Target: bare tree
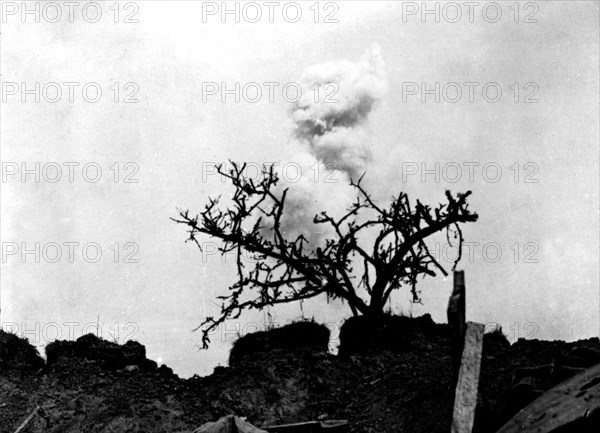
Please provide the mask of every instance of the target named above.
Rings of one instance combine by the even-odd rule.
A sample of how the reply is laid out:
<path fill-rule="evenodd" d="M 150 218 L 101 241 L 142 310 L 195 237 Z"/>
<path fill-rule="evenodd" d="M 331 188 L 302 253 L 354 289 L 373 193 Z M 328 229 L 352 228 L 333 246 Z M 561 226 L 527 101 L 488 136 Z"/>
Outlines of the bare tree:
<path fill-rule="evenodd" d="M 278 177 L 272 166 L 263 168 L 262 176 L 256 181 L 244 175 L 246 165 L 232 163 L 232 169 L 224 170 L 222 165 L 217 166 L 217 171 L 228 179 L 235 188 L 231 204 L 225 209 L 219 208 L 219 198 L 210 198 L 202 213 L 191 216 L 188 210 L 179 210 L 179 217 L 172 220 L 189 227 L 189 239 L 202 249 L 197 235 L 204 234 L 221 240 L 220 254 L 237 253 L 237 281 L 230 286 L 228 294 L 218 298 L 223 301 L 219 318 L 207 317 L 197 329 L 203 329 L 203 348 L 208 347 L 210 333 L 228 318 L 238 318 L 245 309 L 259 308 L 309 299 L 325 293 L 331 297 L 346 300 L 354 315 L 381 315 L 392 291 L 409 285 L 413 302 L 420 302 L 420 292 L 416 286 L 418 277 L 435 276 L 435 269 L 448 275 L 425 243 L 425 239 L 445 229 L 447 243 L 458 247 L 454 268 L 460 259 L 463 240 L 460 223 L 477 221 L 478 215 L 469 211 L 467 201 L 471 191 L 455 196 L 446 190 L 446 202 L 433 209 L 419 201 L 412 205 L 405 193 L 399 193 L 387 208 L 379 207 L 361 185 L 362 178 L 350 184 L 357 190 L 356 200 L 343 216 L 336 219 L 324 212 L 314 217 L 314 223 L 329 225 L 334 235 L 326 238 L 320 247 L 309 245 L 304 236 L 288 239 L 284 236 L 281 223 L 288 189 L 277 191 Z M 250 253 L 252 261 L 244 259 Z M 452 244 L 451 237 L 457 240 Z"/>

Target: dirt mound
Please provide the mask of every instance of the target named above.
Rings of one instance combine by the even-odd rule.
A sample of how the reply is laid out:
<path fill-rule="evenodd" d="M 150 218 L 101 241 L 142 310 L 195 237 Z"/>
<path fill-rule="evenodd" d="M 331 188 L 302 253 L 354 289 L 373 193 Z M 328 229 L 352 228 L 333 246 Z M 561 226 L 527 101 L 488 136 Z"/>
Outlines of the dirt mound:
<path fill-rule="evenodd" d="M 236 340 L 230 352 L 229 365 L 235 365 L 240 363 L 244 359 L 250 356 L 254 356 L 260 353 L 268 353 L 279 350 L 284 350 L 288 352 L 298 349 L 308 349 L 314 352 L 327 352 L 329 340 L 329 332 L 328 328 L 315 322 L 307 321 L 302 322 L 295 322 L 279 328 L 248 334 Z"/>
<path fill-rule="evenodd" d="M 5 369 L 39 369 L 44 366 L 44 361 L 38 353 L 35 347 L 31 346 L 28 340 L 6 332 L 0 329 L 0 370 Z"/>
<path fill-rule="evenodd" d="M 40 408 L 26 429 L 29 433 L 130 432 L 190 432 L 199 426 L 229 414 L 241 416 L 259 427 L 321 419 L 348 419 L 352 433 L 445 433 L 450 430 L 454 391 L 451 369 L 449 332 L 446 325 L 435 324 L 428 315 L 413 319 L 390 316 L 377 321 L 350 318 L 342 329 L 343 357 L 327 354 L 328 329 L 315 323 L 301 323 L 241 338 L 233 348 L 231 367 L 218 367 L 212 375 L 183 380 L 172 374 L 168 367 L 142 368 L 153 363 L 146 359 L 144 346 L 134 342 L 120 345 L 87 335 L 74 342 L 56 342 L 48 348 L 49 364 L 41 370 L 0 369 L 0 433 L 12 433 L 35 408 Z M 535 397 L 559 382 L 600 361 L 600 342 L 597 338 L 575 342 L 521 340 L 510 346 L 500 331 L 485 336 L 475 433 L 493 432 Z M 20 353 L 35 353 L 35 349 L 22 340 L 0 334 L 2 359 L 27 359 L 9 350 L 18 346 Z M 27 363 L 23 365 L 39 365 L 39 360 Z"/>
<path fill-rule="evenodd" d="M 135 341 L 129 341 L 125 344 L 121 345 L 101 339 L 92 334 L 87 334 L 82 336 L 75 341 L 56 341 L 51 343 L 46 347 L 47 367 L 54 365 L 60 358 L 76 358 L 85 359 L 89 361 L 96 361 L 104 368 L 111 370 L 121 369 L 131 365 L 136 365 L 140 368 L 146 370 L 152 370 L 158 366 L 154 361 L 146 359 L 146 351 L 144 346 Z"/>
<path fill-rule="evenodd" d="M 348 319 L 343 325 L 340 331 L 340 340 L 339 355 L 344 356 L 381 350 L 402 351 L 418 349 L 424 344 L 429 344 L 430 339 L 446 338 L 448 334 L 447 327 L 443 325 L 437 325 L 428 314 L 415 318 L 385 314 L 377 317 L 358 316 Z"/>

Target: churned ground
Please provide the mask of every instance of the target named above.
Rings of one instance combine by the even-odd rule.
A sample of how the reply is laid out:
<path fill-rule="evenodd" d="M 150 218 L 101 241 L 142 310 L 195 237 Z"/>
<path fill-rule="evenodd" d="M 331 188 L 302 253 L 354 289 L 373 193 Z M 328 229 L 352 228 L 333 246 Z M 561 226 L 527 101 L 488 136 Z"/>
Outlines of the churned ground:
<path fill-rule="evenodd" d="M 376 321 L 363 318 L 350 319 L 341 330 L 340 356 L 327 354 L 328 331 L 324 326 L 311 322 L 300 322 L 278 329 L 245 336 L 238 341 L 232 350 L 229 367 L 218 367 L 211 376 L 180 379 L 167 367 L 158 368 L 154 362 L 145 358 L 145 347 L 135 342 L 119 345 L 87 335 L 74 342 L 55 342 L 47 348 L 47 365 L 26 341 L 0 330 L 0 433 L 13 432 L 35 408 L 40 408 L 23 432 L 190 432 L 202 424 L 230 413 L 245 417 L 257 427 L 321 419 L 348 419 L 353 432 L 390 433 L 432 433 L 449 431 L 454 393 L 452 381 L 448 326 L 434 323 L 428 315 L 417 318 L 386 316 Z M 600 342 L 597 338 L 570 343 L 559 341 L 520 340 L 511 346 L 501 333 L 495 332 L 485 337 L 478 408 L 475 432 L 493 432 L 523 407 L 549 388 L 583 369 L 600 362 Z"/>

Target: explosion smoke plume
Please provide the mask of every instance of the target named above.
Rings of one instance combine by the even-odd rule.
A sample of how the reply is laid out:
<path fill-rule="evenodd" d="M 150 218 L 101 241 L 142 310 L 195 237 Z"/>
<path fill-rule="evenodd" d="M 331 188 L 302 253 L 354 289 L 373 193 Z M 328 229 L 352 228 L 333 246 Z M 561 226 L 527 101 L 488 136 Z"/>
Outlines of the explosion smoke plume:
<path fill-rule="evenodd" d="M 308 144 L 310 151 L 319 162 L 332 164 L 352 178 L 360 176 L 371 160 L 370 144 L 368 138 L 367 119 L 375 104 L 387 91 L 387 82 L 385 76 L 385 66 L 379 45 L 373 45 L 356 64 L 346 60 L 314 65 L 307 68 L 302 75 L 303 96 L 293 108 L 292 117 L 296 124 L 295 137 L 300 141 Z M 318 92 L 313 91 L 318 85 Z"/>
<path fill-rule="evenodd" d="M 375 105 L 387 91 L 385 66 L 379 45 L 373 45 L 367 50 L 358 63 L 343 60 L 314 65 L 305 69 L 300 80 L 303 90 L 303 96 L 293 107 L 291 116 L 296 126 L 292 143 L 300 147 L 300 152 L 293 159 L 302 169 L 302 177 L 295 183 L 282 183 L 282 187 L 289 187 L 285 215 L 282 219 L 282 226 L 287 236 L 294 237 L 302 233 L 313 246 L 330 234 L 326 225 L 313 225 L 313 216 L 325 210 L 334 217 L 342 215 L 353 201 L 356 193 L 349 185 L 349 179 L 357 180 L 367 169 L 371 159 L 368 124 L 368 118 Z M 319 176 L 314 176 L 317 165 Z"/>

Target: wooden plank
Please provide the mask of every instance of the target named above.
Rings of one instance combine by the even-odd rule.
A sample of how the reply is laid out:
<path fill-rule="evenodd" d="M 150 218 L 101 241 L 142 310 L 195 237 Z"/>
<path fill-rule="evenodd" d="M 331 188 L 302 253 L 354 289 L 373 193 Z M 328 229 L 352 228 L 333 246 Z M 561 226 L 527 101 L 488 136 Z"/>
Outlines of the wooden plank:
<path fill-rule="evenodd" d="M 599 431 L 600 421 L 600 363 L 565 381 L 545 393 L 522 410 L 503 426 L 497 433 L 544 433 L 554 431 L 574 431 L 578 432 Z"/>
<path fill-rule="evenodd" d="M 310 422 L 305 422 L 289 424 L 273 426 L 265 427 L 260 427 L 270 433 L 315 433 L 321 431 L 321 427 L 320 422 L 316 421 L 308 421 Z"/>
<path fill-rule="evenodd" d="M 345 433 L 349 432 L 349 424 L 347 420 L 331 420 L 327 421 L 313 421 L 266 427 L 260 427 L 270 433 L 316 433 L 320 432 L 341 433 Z"/>
<path fill-rule="evenodd" d="M 454 271 L 453 291 L 449 300 L 447 312 L 448 323 L 451 330 L 451 354 L 454 379 L 456 380 L 459 372 L 463 349 L 465 332 L 466 328 L 465 322 L 466 318 L 466 291 L 465 286 L 464 271 Z"/>
<path fill-rule="evenodd" d="M 473 426 L 477 401 L 479 379 L 485 326 L 479 323 L 467 322 L 461 364 L 455 394 L 452 425 L 451 429 L 452 433 L 471 433 Z"/>

